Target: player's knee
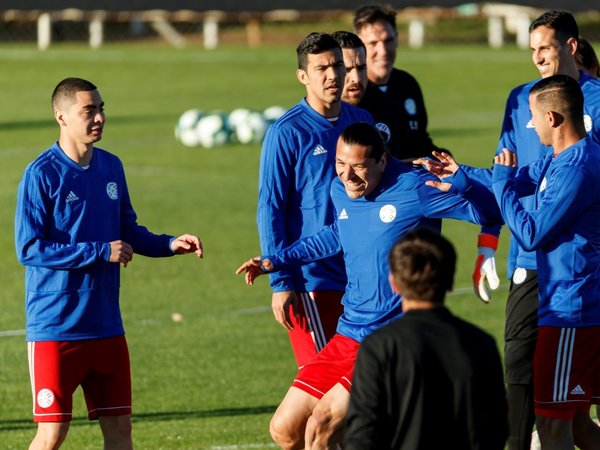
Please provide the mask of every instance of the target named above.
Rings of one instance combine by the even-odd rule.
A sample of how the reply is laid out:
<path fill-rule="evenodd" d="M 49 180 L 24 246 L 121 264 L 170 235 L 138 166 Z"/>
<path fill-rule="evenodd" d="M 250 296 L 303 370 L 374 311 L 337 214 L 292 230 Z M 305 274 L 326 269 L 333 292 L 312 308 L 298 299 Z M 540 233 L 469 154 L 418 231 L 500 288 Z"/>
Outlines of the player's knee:
<path fill-rule="evenodd" d="M 40 424 L 39 423 L 37 432 L 29 449 L 42 450 L 54 450 L 59 448 L 62 443 L 66 438 L 70 425 L 69 421 L 64 423 Z"/>
<path fill-rule="evenodd" d="M 332 433 L 332 415 L 329 409 L 325 409 L 317 407 L 313 410 L 313 412 L 309 420 L 309 424 L 307 424 L 307 429 L 309 426 L 313 430 L 315 435 L 327 435 Z"/>
<path fill-rule="evenodd" d="M 274 415 L 270 422 L 270 434 L 272 439 L 284 450 L 290 450 L 303 447 L 303 440 L 300 439 L 300 435 L 292 432 L 286 421 L 281 419 L 278 415 Z"/>

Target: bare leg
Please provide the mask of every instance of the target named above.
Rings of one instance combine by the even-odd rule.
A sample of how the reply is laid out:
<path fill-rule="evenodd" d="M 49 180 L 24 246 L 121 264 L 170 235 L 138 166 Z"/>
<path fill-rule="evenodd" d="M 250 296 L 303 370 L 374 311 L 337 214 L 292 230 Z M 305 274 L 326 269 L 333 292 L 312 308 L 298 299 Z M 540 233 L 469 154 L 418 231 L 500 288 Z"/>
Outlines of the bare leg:
<path fill-rule="evenodd" d="M 38 425 L 37 431 L 35 436 L 29 447 L 29 450 L 55 450 L 59 448 L 66 437 L 70 426 L 70 422 L 40 422 Z"/>
<path fill-rule="evenodd" d="M 349 404 L 350 394 L 342 385 L 338 383 L 323 396 L 317 403 L 313 410 L 313 413 L 307 422 L 305 439 L 307 450 L 336 450 L 338 443 L 342 441 L 343 433 L 343 421 Z"/>
<path fill-rule="evenodd" d="M 132 432 L 131 415 L 119 415 L 117 416 L 100 416 L 99 420 L 104 439 L 104 450 L 133 450 L 132 437 Z"/>
<path fill-rule="evenodd" d="M 304 435 L 307 421 L 311 414 L 318 400 L 314 397 L 303 391 L 295 387 L 291 387 L 279 406 L 271 420 L 270 425 L 270 433 L 273 440 L 284 450 L 290 450 L 303 449 L 305 445 L 304 440 Z"/>
<path fill-rule="evenodd" d="M 569 420 L 555 419 L 542 416 L 536 414 L 536 425 L 543 450 L 574 450 L 574 442 L 572 430 L 573 421 Z"/>
<path fill-rule="evenodd" d="M 573 419 L 573 435 L 575 444 L 582 450 L 600 450 L 600 427 L 591 418 L 589 414 L 577 413 Z"/>

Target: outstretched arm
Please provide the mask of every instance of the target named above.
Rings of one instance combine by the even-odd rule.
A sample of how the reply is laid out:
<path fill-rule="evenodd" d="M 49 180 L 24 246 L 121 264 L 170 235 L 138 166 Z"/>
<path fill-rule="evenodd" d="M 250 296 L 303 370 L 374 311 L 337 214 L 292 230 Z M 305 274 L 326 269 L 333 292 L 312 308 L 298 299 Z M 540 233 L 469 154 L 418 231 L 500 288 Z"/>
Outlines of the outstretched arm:
<path fill-rule="evenodd" d="M 203 248 L 202 243 L 199 237 L 195 235 L 189 234 L 184 234 L 172 240 L 170 246 L 172 251 L 177 254 L 182 254 L 195 253 L 198 258 L 203 258 Z"/>

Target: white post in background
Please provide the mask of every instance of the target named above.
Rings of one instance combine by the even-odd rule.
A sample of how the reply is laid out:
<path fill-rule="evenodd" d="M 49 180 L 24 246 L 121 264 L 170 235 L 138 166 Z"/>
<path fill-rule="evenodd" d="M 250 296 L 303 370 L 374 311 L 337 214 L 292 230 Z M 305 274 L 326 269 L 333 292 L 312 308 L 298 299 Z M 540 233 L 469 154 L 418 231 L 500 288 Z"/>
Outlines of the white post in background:
<path fill-rule="evenodd" d="M 425 28 L 424 21 L 419 18 L 412 18 L 409 24 L 408 35 L 408 45 L 413 48 L 420 48 L 424 45 Z"/>
<path fill-rule="evenodd" d="M 529 33 L 530 19 L 528 14 L 521 14 L 515 19 L 516 25 L 516 43 L 519 48 L 525 49 L 529 48 L 530 43 L 529 38 Z"/>
<path fill-rule="evenodd" d="M 215 49 L 218 44 L 218 36 L 219 28 L 218 21 L 215 17 L 207 16 L 203 23 L 203 35 L 204 47 L 207 49 Z"/>
<path fill-rule="evenodd" d="M 38 17 L 37 26 L 38 49 L 42 50 L 46 50 L 49 46 L 51 42 L 52 32 L 51 18 L 49 13 L 43 13 Z"/>
<path fill-rule="evenodd" d="M 92 18 L 89 24 L 89 43 L 91 48 L 96 49 L 100 47 L 103 43 L 103 21 L 100 17 L 96 16 Z"/>
<path fill-rule="evenodd" d="M 490 16 L 488 22 L 488 42 L 491 48 L 501 48 L 504 44 L 504 27 L 503 20 L 501 16 Z"/>

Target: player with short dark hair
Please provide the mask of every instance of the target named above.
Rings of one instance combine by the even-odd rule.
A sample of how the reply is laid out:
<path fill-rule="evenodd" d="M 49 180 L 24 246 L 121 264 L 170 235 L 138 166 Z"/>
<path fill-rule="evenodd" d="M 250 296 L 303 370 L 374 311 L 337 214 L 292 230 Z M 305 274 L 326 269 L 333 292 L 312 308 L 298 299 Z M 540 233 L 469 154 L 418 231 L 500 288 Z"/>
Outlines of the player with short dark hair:
<path fill-rule="evenodd" d="M 529 103 L 532 116 L 531 122 L 542 144 L 552 147 L 541 159 L 528 165 L 520 163 L 517 171 L 516 154 L 506 149 L 494 159 L 493 188 L 505 221 L 512 234 L 524 250 L 535 252 L 539 285 L 538 334 L 533 363 L 534 399 L 537 429 L 543 449 L 600 448 L 600 428 L 590 420 L 590 404 L 600 404 L 600 281 L 600 186 L 597 175 L 600 170 L 600 145 L 588 135 L 584 121 L 584 95 L 578 82 L 568 75 L 555 75 L 541 79 L 529 89 Z M 521 199 L 523 193 L 533 193 L 535 198 L 534 207 L 526 208 Z"/>
<path fill-rule="evenodd" d="M 536 253 L 525 249 L 515 236 L 511 236 L 507 273 L 511 280 L 510 289 L 506 305 L 505 344 L 505 365 L 509 414 L 509 433 L 508 446 L 510 450 L 529 450 L 534 421 L 533 398 L 533 360 L 538 324 L 538 296 L 539 288 Z M 593 140 L 600 143 L 600 82 L 578 68 L 576 59 L 579 32 L 573 15 L 565 11 L 547 11 L 531 23 L 530 31 L 530 46 L 532 50 L 532 60 L 543 79 L 558 74 L 567 75 L 578 81 L 584 96 L 584 128 Z M 512 89 L 507 100 L 501 134 L 496 153 L 501 154 L 505 148 L 517 153 L 519 166 L 526 166 L 540 160 L 549 152 L 549 148 L 541 142 L 533 127 L 529 101 L 530 90 L 538 79 Z M 486 251 L 486 259 L 493 259 L 497 239 L 483 231 L 484 240 L 479 242 L 480 252 Z M 536 196 L 529 194 L 520 199 L 524 207 L 528 212 L 536 207 Z M 486 183 L 491 183 L 491 170 L 483 169 L 469 174 L 479 177 Z M 475 287 L 478 292 L 478 282 L 483 284 L 486 274 L 476 280 Z M 481 258 L 476 265 L 476 273 L 482 262 Z"/>
<path fill-rule="evenodd" d="M 387 256 L 394 242 L 407 231 L 422 224 L 426 219 L 447 217 L 491 224 L 501 220 L 489 190 L 460 184 L 467 180 L 459 173 L 456 177 L 454 191 L 442 194 L 431 186 L 437 179 L 424 171 L 387 156 L 380 133 L 374 126 L 366 123 L 356 123 L 345 128 L 337 141 L 335 167 L 338 177 L 330 185 L 330 195 L 335 212 L 333 223 L 291 243 L 290 247 L 247 261 L 235 273 L 246 272 L 246 283 L 252 284 L 255 278 L 265 272 L 275 273 L 343 253 L 348 281 L 343 299 L 344 311 L 338 322 L 337 333 L 315 357 L 301 368 L 271 421 L 271 436 L 282 448 L 329 448 L 341 440 L 342 422 L 347 407 L 356 352 L 361 341 L 375 330 L 396 319 L 401 314 L 401 298 L 392 292 L 387 280 L 389 270 Z"/>
<path fill-rule="evenodd" d="M 368 112 L 341 101 L 345 72 L 341 48 L 329 34 L 314 31 L 301 41 L 297 48 L 298 66 L 296 73 L 297 79 L 306 89 L 306 97 L 291 108 L 269 128 L 263 141 L 260 164 L 257 222 L 262 251 L 266 254 L 276 253 L 301 238 L 312 234 L 333 221 L 333 210 L 329 197 L 329 186 L 335 175 L 335 146 L 338 136 L 346 126 L 359 121 L 374 121 Z M 304 266 L 272 274 L 270 278 L 272 291 L 272 308 L 275 318 L 288 332 L 298 367 L 305 365 L 332 338 L 342 307 L 340 303 L 346 282 L 342 255 L 333 256 Z"/>
<path fill-rule="evenodd" d="M 126 266 L 131 263 L 134 253 L 152 257 L 165 257 L 177 254 L 195 253 L 202 257 L 202 244 L 197 236 L 185 234 L 178 237 L 154 234 L 139 224 L 131 204 L 121 161 L 114 155 L 93 145 L 102 138 L 105 121 L 104 102 L 95 85 L 81 78 L 66 78 L 58 84 L 52 96 L 53 113 L 60 129 L 58 141 L 28 165 L 19 184 L 15 220 L 16 255 L 26 269 L 26 321 L 29 363 L 33 397 L 33 413 L 38 429 L 29 449 L 57 449 L 66 438 L 72 415 L 72 394 L 81 385 L 86 401 L 89 419 L 99 419 L 106 449 L 132 449 L 130 362 L 119 305 L 120 265 Z"/>
<path fill-rule="evenodd" d="M 453 315 L 444 305 L 445 294 L 452 289 L 456 263 L 456 254 L 451 243 L 435 231 L 426 227 L 407 232 L 393 247 L 389 255 L 390 281 L 393 290 L 402 296 L 403 316 L 370 335 L 361 343 L 357 358 L 345 427 L 344 450 L 408 449 L 471 449 L 502 450 L 506 441 L 507 431 L 506 403 L 501 361 L 493 338 L 485 332 Z"/>

